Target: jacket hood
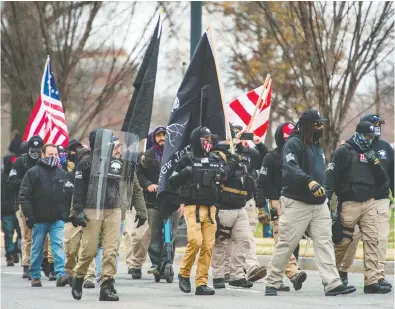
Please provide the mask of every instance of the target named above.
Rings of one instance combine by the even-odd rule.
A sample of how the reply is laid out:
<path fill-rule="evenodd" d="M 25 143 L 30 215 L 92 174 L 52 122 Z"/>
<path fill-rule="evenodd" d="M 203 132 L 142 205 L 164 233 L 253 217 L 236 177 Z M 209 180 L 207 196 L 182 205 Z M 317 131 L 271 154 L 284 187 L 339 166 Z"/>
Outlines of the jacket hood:
<path fill-rule="evenodd" d="M 89 155 L 91 152 L 91 150 L 87 148 L 82 147 L 84 148 L 79 149 L 76 156 L 77 156 L 77 158 L 75 164 L 76 165 L 85 157 Z"/>
<path fill-rule="evenodd" d="M 201 157 L 205 156 L 205 155 L 200 142 L 200 129 L 204 127 L 200 126 L 199 126 L 192 131 L 190 140 L 191 146 L 191 150 L 193 154 L 197 157 Z"/>
<path fill-rule="evenodd" d="M 292 123 L 286 122 L 288 123 L 281 123 L 277 128 L 275 134 L 275 138 L 276 144 L 278 148 L 282 148 L 283 147 L 285 143 L 284 136 L 284 130 L 283 132 L 284 126 L 288 126 L 285 128 L 286 132 L 289 136 L 288 138 L 290 137 L 293 129 L 294 129 L 294 125 Z"/>
<path fill-rule="evenodd" d="M 163 148 L 156 144 L 155 135 L 160 131 L 166 132 L 166 127 L 162 126 L 158 126 L 151 132 L 150 132 L 147 138 L 147 142 L 146 144 L 145 151 L 146 151 L 151 148 L 151 147 L 156 146 L 163 149 Z"/>

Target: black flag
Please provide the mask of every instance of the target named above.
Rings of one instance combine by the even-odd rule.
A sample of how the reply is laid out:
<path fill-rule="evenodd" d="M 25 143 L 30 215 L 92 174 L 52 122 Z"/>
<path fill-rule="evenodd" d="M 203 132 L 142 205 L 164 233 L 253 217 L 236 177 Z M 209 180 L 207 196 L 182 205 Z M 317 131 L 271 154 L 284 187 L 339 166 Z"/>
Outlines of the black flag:
<path fill-rule="evenodd" d="M 154 95 L 159 49 L 161 34 L 161 18 L 160 16 L 140 67 L 133 85 L 135 87 L 122 128 L 122 132 L 129 132 L 138 135 L 141 140 L 147 137 L 150 125 Z"/>
<path fill-rule="evenodd" d="M 162 217 L 166 218 L 179 207 L 178 194 L 167 186 L 168 180 L 181 156 L 185 155 L 190 145 L 190 137 L 192 130 L 201 125 L 209 128 L 213 134 L 225 138 L 225 120 L 223 107 L 221 99 L 218 77 L 213 53 L 207 31 L 201 38 L 190 63 L 187 71 L 177 93 L 167 128 L 167 132 L 159 180 L 158 197 L 160 210 Z M 209 87 L 209 98 L 206 106 L 201 107 L 201 89 L 208 85 Z"/>

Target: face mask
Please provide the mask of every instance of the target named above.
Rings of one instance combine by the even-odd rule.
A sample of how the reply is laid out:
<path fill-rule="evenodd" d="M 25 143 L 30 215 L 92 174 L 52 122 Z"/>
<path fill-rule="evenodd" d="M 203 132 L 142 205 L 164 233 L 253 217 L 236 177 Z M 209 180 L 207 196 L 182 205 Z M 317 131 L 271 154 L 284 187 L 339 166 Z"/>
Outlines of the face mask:
<path fill-rule="evenodd" d="M 379 124 L 378 126 L 374 126 L 375 135 L 379 137 L 381 134 L 381 127 Z"/>
<path fill-rule="evenodd" d="M 47 165 L 53 167 L 57 166 L 59 161 L 57 157 L 45 157 L 41 159 L 42 162 Z"/>
<path fill-rule="evenodd" d="M 59 161 L 62 166 L 64 166 L 67 162 L 67 153 L 59 153 Z"/>
<path fill-rule="evenodd" d="M 207 153 L 209 153 L 211 149 L 213 146 L 213 145 L 212 141 L 207 140 L 203 139 L 201 139 L 201 145 L 203 150 Z"/>
<path fill-rule="evenodd" d="M 31 151 L 30 148 L 28 153 L 30 157 L 34 160 L 38 160 L 40 156 L 40 152 L 38 151 Z"/>
<path fill-rule="evenodd" d="M 372 143 L 372 141 L 371 139 L 367 139 L 363 134 L 356 132 L 353 137 L 353 140 L 358 147 L 359 147 L 361 151 L 365 151 L 369 149 Z"/>
<path fill-rule="evenodd" d="M 316 142 L 317 141 L 323 136 L 323 130 L 314 130 L 313 134 L 313 138 Z"/>
<path fill-rule="evenodd" d="M 75 163 L 77 158 L 77 154 L 75 152 L 74 154 L 70 154 L 66 157 L 68 157 L 69 161 L 71 161 Z"/>

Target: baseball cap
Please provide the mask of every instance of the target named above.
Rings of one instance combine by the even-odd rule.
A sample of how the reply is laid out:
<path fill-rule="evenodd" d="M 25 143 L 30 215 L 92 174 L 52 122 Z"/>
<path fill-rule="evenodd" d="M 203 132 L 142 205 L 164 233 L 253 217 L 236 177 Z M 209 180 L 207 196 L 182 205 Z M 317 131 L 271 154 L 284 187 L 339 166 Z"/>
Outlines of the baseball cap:
<path fill-rule="evenodd" d="M 285 123 L 282 128 L 282 133 L 285 134 L 290 135 L 294 129 L 294 124 L 290 123 Z"/>
<path fill-rule="evenodd" d="M 37 151 L 41 151 L 41 147 L 42 148 L 44 144 L 42 139 L 39 135 L 35 135 L 31 137 L 28 142 L 28 148 L 31 148 Z"/>
<path fill-rule="evenodd" d="M 67 148 L 68 151 L 72 150 L 72 149 L 76 146 L 82 147 L 82 145 L 79 141 L 75 139 L 70 139 Z"/>
<path fill-rule="evenodd" d="M 155 131 L 155 135 L 159 133 L 166 133 L 166 128 L 161 126 L 162 127 L 158 127 Z"/>
<path fill-rule="evenodd" d="M 217 136 L 213 134 L 212 134 L 209 128 L 205 127 L 201 127 L 199 131 L 199 134 L 200 138 L 204 138 L 209 137 L 215 138 Z"/>
<path fill-rule="evenodd" d="M 319 112 L 317 110 L 313 109 L 307 109 L 301 114 L 300 119 L 301 120 L 313 122 L 323 122 L 327 121 L 327 119 L 321 117 Z"/>
<path fill-rule="evenodd" d="M 375 132 L 374 127 L 372 123 L 368 121 L 362 121 L 360 122 L 359 122 L 356 128 L 356 132 L 363 134 L 365 136 L 369 136 L 373 137 L 375 136 Z"/>
<path fill-rule="evenodd" d="M 374 124 L 374 125 L 381 124 L 385 124 L 385 122 L 379 115 L 375 114 L 369 114 L 360 118 L 360 121 L 368 121 Z"/>

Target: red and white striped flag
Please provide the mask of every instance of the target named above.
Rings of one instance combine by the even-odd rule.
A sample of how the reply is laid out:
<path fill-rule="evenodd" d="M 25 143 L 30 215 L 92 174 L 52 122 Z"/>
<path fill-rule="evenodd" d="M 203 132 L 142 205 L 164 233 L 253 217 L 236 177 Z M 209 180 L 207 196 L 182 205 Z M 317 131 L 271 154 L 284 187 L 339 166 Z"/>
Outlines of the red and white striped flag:
<path fill-rule="evenodd" d="M 246 129 L 254 113 L 255 107 L 258 101 L 263 86 L 262 86 L 240 96 L 230 103 L 228 105 L 228 113 L 230 122 L 241 126 Z M 252 132 L 256 135 L 262 138 L 262 141 L 264 141 L 266 134 L 268 126 L 269 121 L 270 109 L 272 90 L 271 83 L 269 83 L 269 87 L 264 91 L 261 103 L 261 108 L 257 112 L 254 120 L 251 127 Z"/>
<path fill-rule="evenodd" d="M 23 140 L 26 141 L 30 139 L 33 135 L 39 135 L 43 138 L 44 144 L 50 143 L 58 145 L 61 145 L 66 148 L 68 144 L 68 134 L 63 107 L 60 100 L 60 96 L 52 71 L 49 57 L 48 57 L 43 75 L 40 95 L 37 100 L 31 114 L 26 128 L 24 134 Z"/>

